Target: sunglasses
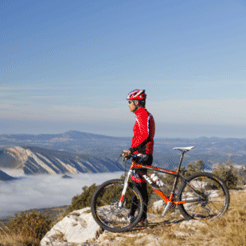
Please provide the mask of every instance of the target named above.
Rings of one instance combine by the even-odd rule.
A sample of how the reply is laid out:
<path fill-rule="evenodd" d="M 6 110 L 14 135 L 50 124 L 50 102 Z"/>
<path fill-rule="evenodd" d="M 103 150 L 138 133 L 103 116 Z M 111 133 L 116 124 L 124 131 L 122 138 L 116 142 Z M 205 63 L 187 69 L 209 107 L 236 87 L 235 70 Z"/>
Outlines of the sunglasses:
<path fill-rule="evenodd" d="M 128 104 L 130 104 L 134 101 L 128 101 Z"/>

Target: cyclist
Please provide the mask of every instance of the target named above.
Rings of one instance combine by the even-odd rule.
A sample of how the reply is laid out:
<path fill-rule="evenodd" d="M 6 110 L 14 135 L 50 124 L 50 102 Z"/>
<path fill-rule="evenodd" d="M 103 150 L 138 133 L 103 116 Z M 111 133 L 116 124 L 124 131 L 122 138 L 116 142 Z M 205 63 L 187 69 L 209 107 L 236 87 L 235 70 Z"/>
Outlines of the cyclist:
<path fill-rule="evenodd" d="M 135 161 L 147 165 L 152 165 L 153 159 L 153 152 L 155 128 L 155 124 L 153 116 L 146 110 L 145 105 L 147 96 L 144 90 L 136 89 L 128 93 L 127 98 L 130 111 L 135 113 L 136 119 L 133 129 L 133 133 L 134 133 L 131 146 L 128 150 L 124 150 L 122 155 L 129 158 L 132 153 L 137 154 Z M 142 217 L 140 221 L 140 224 L 144 225 L 148 223 L 147 218 L 147 213 L 148 195 L 147 191 L 146 182 L 139 174 L 141 171 L 141 174 L 146 174 L 147 171 L 143 169 L 139 169 L 134 171 L 131 182 L 138 188 L 142 195 L 144 204 L 144 212 Z M 133 195 L 131 207 L 129 215 L 130 221 L 133 222 L 134 218 L 134 214 L 136 210 L 137 206 L 137 198 Z"/>

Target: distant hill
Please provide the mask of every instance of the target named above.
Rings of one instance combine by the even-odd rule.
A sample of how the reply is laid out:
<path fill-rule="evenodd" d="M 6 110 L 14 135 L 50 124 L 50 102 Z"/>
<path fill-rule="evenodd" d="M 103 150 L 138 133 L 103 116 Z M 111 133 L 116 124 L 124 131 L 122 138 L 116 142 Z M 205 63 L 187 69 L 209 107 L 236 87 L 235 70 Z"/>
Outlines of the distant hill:
<path fill-rule="evenodd" d="M 104 157 L 99 158 L 86 155 L 79 155 L 66 152 L 62 151 L 48 150 L 43 148 L 35 147 L 24 147 L 17 146 L 9 148 L 0 151 L 0 167 L 5 168 L 9 168 L 22 169 L 25 174 L 68 174 L 87 173 L 110 172 L 115 171 L 119 171 L 119 169 L 111 159 Z"/>
<path fill-rule="evenodd" d="M 0 181 L 10 181 L 15 179 L 15 178 L 10 176 L 4 172 L 0 170 Z"/>
<path fill-rule="evenodd" d="M 129 148 L 131 141 L 131 137 L 113 137 L 95 134 L 76 131 L 70 131 L 60 134 L 42 134 L 36 135 L 20 134 L 0 135 L 0 147 L 5 148 L 15 146 L 35 146 L 48 149 L 57 150 L 62 150 L 73 153 L 86 154 L 96 154 L 102 152 L 112 153 L 112 151 L 120 151 L 125 148 Z M 197 147 L 190 154 L 214 154 L 225 155 L 229 154 L 236 155 L 246 155 L 246 139 L 234 138 L 220 138 L 214 137 L 210 138 L 202 137 L 194 139 L 180 138 L 159 138 L 156 135 L 154 150 L 158 152 L 169 153 L 173 153 L 173 147 L 193 146 Z"/>
<path fill-rule="evenodd" d="M 118 154 L 124 148 L 128 148 L 131 142 L 131 138 L 123 138 L 113 137 L 95 134 L 81 132 L 75 131 L 70 131 L 60 134 L 44 134 L 36 135 L 20 134 L 0 135 L 0 148 L 6 148 L 16 146 L 32 146 L 49 149 L 56 150 L 64 151 L 79 154 L 87 154 L 95 156 L 100 156 L 103 151 L 106 157 L 105 153 L 111 154 L 115 149 Z"/>
<path fill-rule="evenodd" d="M 46 134 L 34 135 L 22 134 L 0 135 L 0 147 L 2 151 L 12 147 L 19 146 L 25 149 L 27 145 L 29 149 L 39 147 L 47 150 L 58 151 L 57 153 L 66 152 L 66 155 L 85 155 L 101 159 L 102 158 L 107 158 L 115 161 L 119 156 L 122 150 L 130 147 L 131 143 L 131 137 L 113 137 L 95 134 L 76 131 L 69 131 L 61 134 Z M 210 138 L 202 137 L 194 139 L 180 138 L 171 139 L 169 138 L 159 138 L 156 135 L 155 139 L 154 152 L 154 165 L 172 168 L 176 167 L 179 160 L 179 151 L 174 151 L 173 148 L 176 147 L 195 146 L 195 149 L 189 152 L 184 159 L 184 165 L 185 165 L 194 160 L 203 160 L 208 166 L 212 166 L 215 162 L 222 162 L 226 161 L 229 155 L 233 163 L 240 165 L 246 165 L 246 139 L 232 138 L 220 138 L 214 137 Z M 13 166 L 11 159 L 13 156 L 9 155 L 9 166 Z M 0 167 L 2 164 L 0 158 Z"/>

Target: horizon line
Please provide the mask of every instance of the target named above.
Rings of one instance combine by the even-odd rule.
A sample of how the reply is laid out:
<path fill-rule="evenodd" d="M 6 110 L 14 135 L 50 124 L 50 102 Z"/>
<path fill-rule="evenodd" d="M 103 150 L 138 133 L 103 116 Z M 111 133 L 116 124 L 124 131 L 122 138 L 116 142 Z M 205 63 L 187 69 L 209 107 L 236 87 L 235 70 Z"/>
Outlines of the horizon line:
<path fill-rule="evenodd" d="M 36 134 L 24 133 L 16 133 L 0 134 L 0 136 L 5 136 L 20 135 L 18 136 L 25 135 L 33 136 L 46 135 L 59 135 L 72 132 L 89 134 L 90 135 L 94 135 L 107 137 L 118 138 L 132 138 L 132 136 L 124 137 L 120 136 L 116 136 L 101 134 L 89 132 L 84 132 L 76 130 L 68 130 L 68 131 L 57 133 L 40 133 Z M 201 136 L 199 137 L 195 137 L 191 138 L 187 137 L 157 137 L 153 138 L 156 140 L 157 139 L 202 139 L 200 138 L 209 139 L 246 139 L 246 138 L 242 137 L 243 138 L 235 137 L 221 137 L 213 136 L 209 137 L 205 136 Z"/>

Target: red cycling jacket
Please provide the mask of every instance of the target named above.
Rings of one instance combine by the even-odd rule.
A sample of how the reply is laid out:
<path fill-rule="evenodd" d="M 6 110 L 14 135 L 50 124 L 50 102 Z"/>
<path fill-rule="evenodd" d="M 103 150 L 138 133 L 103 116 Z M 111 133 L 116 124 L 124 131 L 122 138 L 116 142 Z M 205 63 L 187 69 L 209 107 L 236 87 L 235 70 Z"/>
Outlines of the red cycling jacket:
<path fill-rule="evenodd" d="M 133 128 L 134 137 L 133 135 L 131 147 L 130 149 L 132 153 L 142 153 L 150 155 L 154 154 L 153 153 L 154 140 L 155 130 L 155 124 L 153 116 L 144 108 L 146 107 L 141 107 L 134 112 L 137 118 Z"/>

